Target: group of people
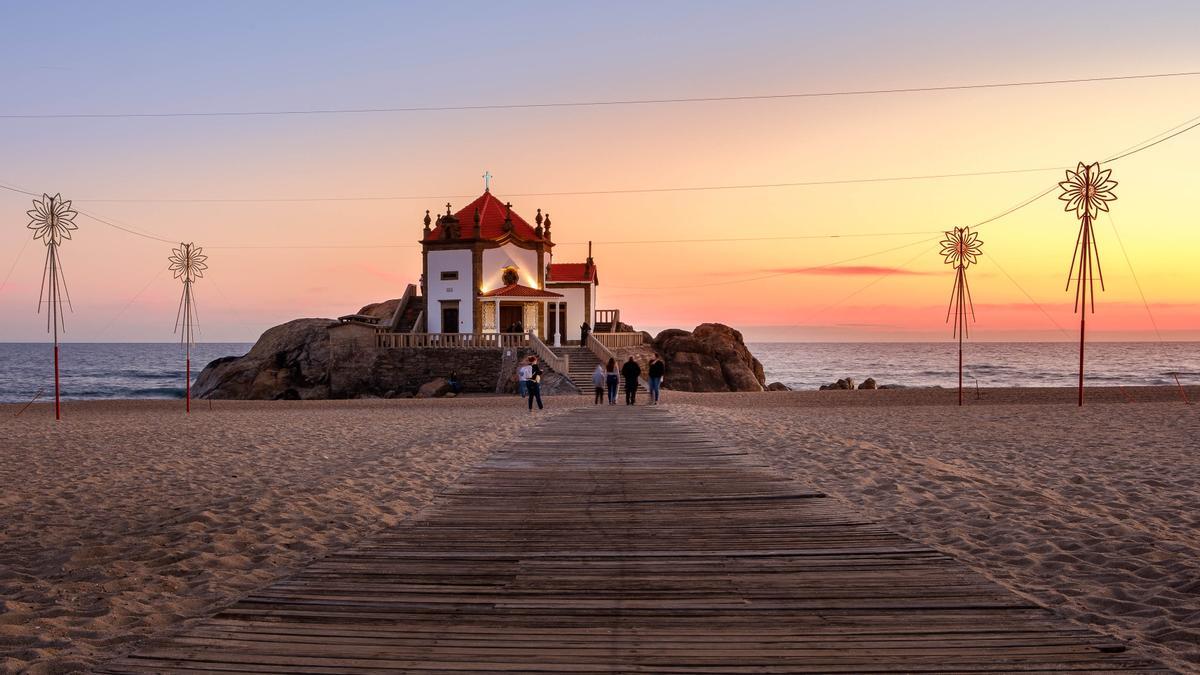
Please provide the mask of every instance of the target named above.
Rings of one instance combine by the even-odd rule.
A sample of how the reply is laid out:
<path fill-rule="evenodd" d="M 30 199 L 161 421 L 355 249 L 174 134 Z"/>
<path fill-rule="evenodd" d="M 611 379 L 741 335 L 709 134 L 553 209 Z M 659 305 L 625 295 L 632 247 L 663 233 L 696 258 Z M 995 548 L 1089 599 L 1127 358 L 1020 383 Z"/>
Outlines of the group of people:
<path fill-rule="evenodd" d="M 603 404 L 606 393 L 608 405 L 616 405 L 617 390 L 621 379 L 625 381 L 625 405 L 635 405 L 639 382 L 642 371 L 641 367 L 631 355 L 618 371 L 616 358 L 610 358 L 606 364 L 598 364 L 593 374 L 594 396 L 594 405 Z M 655 353 L 649 362 L 647 375 L 649 386 L 650 405 L 658 405 L 662 383 L 665 375 L 665 364 Z"/>
<path fill-rule="evenodd" d="M 610 358 L 606 364 L 598 364 L 593 374 L 593 383 L 595 391 L 594 404 L 601 405 L 607 397 L 608 405 L 616 405 L 617 392 L 620 380 L 624 378 L 625 405 L 635 405 L 643 368 L 631 356 L 618 370 L 616 358 Z M 543 373 L 537 356 L 530 356 L 517 368 L 518 392 L 527 401 L 528 409 L 532 412 L 535 401 L 539 410 L 543 409 L 540 387 Z M 647 373 L 650 400 L 649 405 L 659 404 L 661 388 L 665 374 L 665 364 L 658 355 L 654 354 L 648 364 Z"/>

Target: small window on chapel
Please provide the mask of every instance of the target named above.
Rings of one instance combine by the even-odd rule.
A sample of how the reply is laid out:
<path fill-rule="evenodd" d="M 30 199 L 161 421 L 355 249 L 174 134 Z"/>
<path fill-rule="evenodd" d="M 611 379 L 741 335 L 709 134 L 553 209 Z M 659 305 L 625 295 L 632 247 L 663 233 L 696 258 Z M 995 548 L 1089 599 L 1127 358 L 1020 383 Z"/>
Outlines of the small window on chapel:
<path fill-rule="evenodd" d="M 449 281 L 458 280 L 459 276 L 458 271 L 444 271 L 440 273 L 440 279 L 443 281 Z"/>

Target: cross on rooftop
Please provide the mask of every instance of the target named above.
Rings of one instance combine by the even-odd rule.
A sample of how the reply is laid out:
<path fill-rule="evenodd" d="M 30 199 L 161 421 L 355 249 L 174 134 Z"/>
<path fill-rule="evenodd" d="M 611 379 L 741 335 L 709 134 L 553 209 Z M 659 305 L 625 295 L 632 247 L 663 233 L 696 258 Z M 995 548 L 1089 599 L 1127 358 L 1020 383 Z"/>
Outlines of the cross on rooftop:
<path fill-rule="evenodd" d="M 485 172 L 482 176 L 484 180 L 485 184 L 485 192 L 490 192 L 490 181 L 494 176 L 490 172 L 485 170 Z"/>

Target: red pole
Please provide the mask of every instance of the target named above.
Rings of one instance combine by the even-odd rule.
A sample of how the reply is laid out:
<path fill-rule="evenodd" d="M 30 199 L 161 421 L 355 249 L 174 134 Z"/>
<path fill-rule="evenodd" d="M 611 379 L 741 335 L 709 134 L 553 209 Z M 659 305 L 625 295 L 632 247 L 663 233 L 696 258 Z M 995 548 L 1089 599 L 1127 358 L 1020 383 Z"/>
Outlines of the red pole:
<path fill-rule="evenodd" d="M 1079 309 L 1081 318 L 1080 331 L 1080 359 L 1078 385 L 1078 406 L 1082 407 L 1084 403 L 1084 369 L 1085 347 L 1085 320 L 1087 311 L 1088 289 L 1083 289 L 1083 284 L 1090 281 L 1090 219 L 1085 212 L 1084 219 L 1081 256 L 1077 284 L 1078 294 L 1080 298 Z"/>
<path fill-rule="evenodd" d="M 59 349 L 56 338 L 54 349 L 54 361 L 55 383 L 55 408 L 56 420 L 61 420 L 60 403 L 59 378 Z"/>
<path fill-rule="evenodd" d="M 963 363 L 962 336 L 960 332 L 959 339 L 959 383 L 958 402 L 961 407 L 963 404 L 963 374 L 962 376 Z"/>
<path fill-rule="evenodd" d="M 58 280 L 57 258 L 55 245 L 51 244 L 49 253 L 50 257 L 50 272 L 51 276 L 50 289 L 51 306 L 47 309 L 53 322 L 54 352 L 55 396 L 55 410 L 56 420 L 61 420 L 60 387 L 59 366 L 58 325 L 59 321 L 58 317 L 59 305 L 58 288 L 57 284 Z"/>
<path fill-rule="evenodd" d="M 1081 313 L 1080 336 L 1080 359 L 1078 391 L 1078 406 L 1082 407 L 1084 403 L 1084 361 L 1085 343 L 1084 339 L 1085 331 L 1085 318 Z"/>

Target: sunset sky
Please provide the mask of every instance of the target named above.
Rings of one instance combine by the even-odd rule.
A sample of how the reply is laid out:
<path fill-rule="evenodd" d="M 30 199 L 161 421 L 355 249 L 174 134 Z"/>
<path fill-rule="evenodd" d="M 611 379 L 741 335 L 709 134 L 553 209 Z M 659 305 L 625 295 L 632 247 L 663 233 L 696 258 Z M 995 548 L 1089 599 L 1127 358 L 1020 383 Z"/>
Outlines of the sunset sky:
<path fill-rule="evenodd" d="M 1194 2 L 688 2 L 577 3 L 45 2 L 0 5 L 0 185 L 63 195 L 81 209 L 133 231 L 204 246 L 211 270 L 196 286 L 202 341 L 251 341 L 270 326 L 298 317 L 334 317 L 399 294 L 421 274 L 419 239 L 425 209 L 458 208 L 483 191 L 482 172 L 494 173 L 493 191 L 529 219 L 539 208 L 554 215 L 555 262 L 581 261 L 592 239 L 601 279 L 599 306 L 620 308 L 626 322 L 651 330 L 717 320 L 743 329 L 751 340 L 949 340 L 945 311 L 954 275 L 937 253 L 941 230 L 986 220 L 1062 180 L 1062 168 L 1111 156 L 1200 116 L 1200 76 L 935 92 L 690 103 L 312 115 L 30 118 L 19 115 L 289 111 L 742 96 L 972 84 L 1200 71 L 1200 5 Z M 1200 128 L 1112 164 L 1119 199 L 1096 226 L 1106 285 L 1088 327 L 1098 339 L 1200 339 Z M 984 257 L 969 272 L 978 318 L 973 339 L 1077 339 L 1077 321 L 1065 283 L 1078 223 L 1053 195 L 980 228 Z M 171 246 L 82 217 L 61 253 L 75 311 L 67 317 L 68 341 L 170 341 L 180 286 L 165 269 Z M 43 341 L 46 321 L 35 313 L 45 251 L 26 228 L 30 196 L 0 192 L 0 341 Z M 1014 173 L 894 182 L 585 195 L 515 196 L 525 194 L 794 183 L 1001 171 Z"/>

